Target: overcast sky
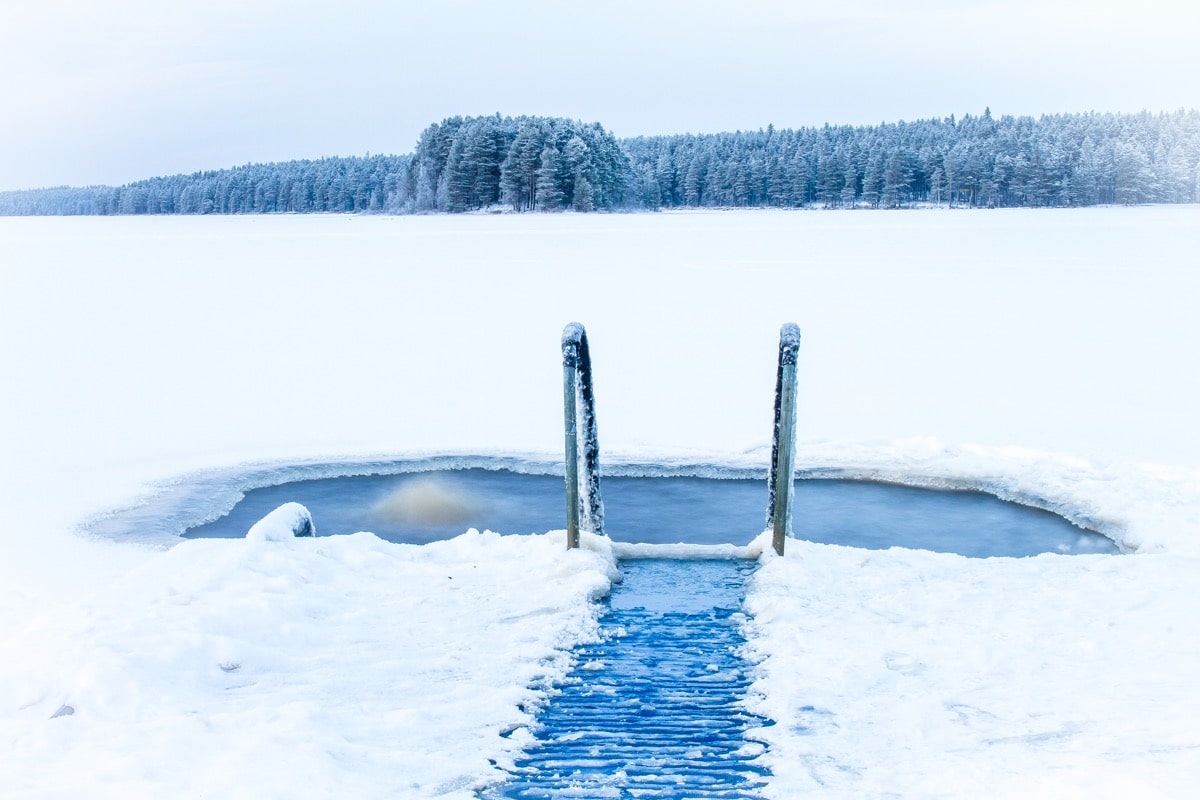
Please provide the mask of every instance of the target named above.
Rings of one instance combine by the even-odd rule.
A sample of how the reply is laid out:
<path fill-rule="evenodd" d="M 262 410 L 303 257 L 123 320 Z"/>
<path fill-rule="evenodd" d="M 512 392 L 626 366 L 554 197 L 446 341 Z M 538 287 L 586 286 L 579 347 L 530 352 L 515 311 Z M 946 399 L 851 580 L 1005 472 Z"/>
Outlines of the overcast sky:
<path fill-rule="evenodd" d="M 619 136 L 849 123 L 860 124 L 979 113 L 989 105 L 995 115 L 1089 111 L 1158 111 L 1200 107 L 1200 16 L 1191 0 L 801 0 L 529 2 L 341 0 L 0 0 L 0 190 L 62 184 L 121 183 L 145 177 L 293 158 L 411 152 L 423 127 L 454 114 L 553 115 L 599 122 Z"/>

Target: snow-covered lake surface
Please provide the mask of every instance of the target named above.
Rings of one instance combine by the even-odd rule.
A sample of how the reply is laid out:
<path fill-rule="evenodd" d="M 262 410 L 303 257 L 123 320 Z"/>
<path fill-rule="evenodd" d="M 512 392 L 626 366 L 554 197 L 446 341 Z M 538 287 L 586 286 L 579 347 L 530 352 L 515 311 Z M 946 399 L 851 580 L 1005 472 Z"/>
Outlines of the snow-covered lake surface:
<path fill-rule="evenodd" d="M 188 486 L 238 492 L 236 476 L 284 474 L 299 465 L 445 456 L 552 460 L 561 448 L 559 332 L 572 319 L 589 327 L 603 462 L 761 469 L 768 457 L 776 341 L 782 321 L 801 324 L 798 466 L 824 475 L 978 490 L 1043 507 L 1109 535 L 1132 555 L 973 559 L 906 549 L 876 551 L 793 542 L 785 559 L 764 555 L 747 597 L 746 637 L 758 664 L 749 705 L 770 719 L 770 797 L 934 796 L 1189 797 L 1200 782 L 1200 537 L 1199 314 L 1200 207 L 1037 211 L 745 212 L 611 216 L 158 218 L 0 219 L 0 481 L 5 518 L 0 565 L 0 743 L 0 782 L 18 796 L 463 797 L 504 776 L 549 685 L 568 669 L 562 649 L 596 634 L 594 604 L 616 575 L 609 543 L 589 538 L 583 552 L 563 553 L 561 534 L 464 536 L 423 546 L 388 543 L 368 534 L 286 542 L 189 540 L 168 548 L 79 535 L 82 526 Z"/>

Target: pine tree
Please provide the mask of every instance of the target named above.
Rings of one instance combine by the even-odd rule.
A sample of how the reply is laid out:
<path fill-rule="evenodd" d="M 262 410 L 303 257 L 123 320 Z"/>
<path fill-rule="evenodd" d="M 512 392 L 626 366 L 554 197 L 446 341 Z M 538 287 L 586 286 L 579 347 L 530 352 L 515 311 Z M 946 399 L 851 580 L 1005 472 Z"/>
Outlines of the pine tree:
<path fill-rule="evenodd" d="M 878 207 L 880 200 L 880 193 L 883 177 L 883 156 L 882 149 L 878 147 L 870 153 L 864 173 L 862 191 L 862 200 L 871 207 Z"/>
<path fill-rule="evenodd" d="M 1127 205 L 1149 202 L 1153 192 L 1153 174 L 1150 168 L 1150 161 L 1141 148 L 1127 142 L 1121 142 L 1116 149 L 1114 202 Z"/>
<path fill-rule="evenodd" d="M 886 208 L 898 208 L 905 196 L 909 181 L 911 177 L 906 168 L 901 152 L 893 151 L 889 157 L 884 171 L 883 186 L 880 197 L 881 205 Z"/>
<path fill-rule="evenodd" d="M 930 181 L 930 188 L 931 198 L 936 207 L 940 207 L 945 189 L 945 176 L 941 167 L 936 167 L 933 172 Z"/>
<path fill-rule="evenodd" d="M 538 210 L 547 211 L 557 210 L 561 208 L 564 200 L 564 194 L 559 184 L 558 171 L 559 152 L 553 144 L 547 144 L 541 153 L 539 167 L 537 173 L 535 206 Z"/>
<path fill-rule="evenodd" d="M 592 187 L 590 182 L 585 174 L 579 174 L 575 180 L 573 204 L 576 211 L 583 212 L 589 212 L 594 210 Z"/>
<path fill-rule="evenodd" d="M 683 204 L 695 208 L 701 204 L 702 188 L 702 165 L 699 157 L 695 155 L 689 160 L 683 182 Z"/>
<path fill-rule="evenodd" d="M 844 169 L 844 184 L 840 194 L 841 206 L 848 208 L 852 208 L 855 204 L 857 194 L 856 187 L 858 176 L 857 168 L 851 163 L 847 163 Z"/>
<path fill-rule="evenodd" d="M 501 167 L 501 188 L 503 199 L 519 212 L 533 209 L 537 190 L 537 176 L 541 152 L 543 148 L 542 136 L 537 125 L 531 122 L 521 122 L 518 132 Z"/>

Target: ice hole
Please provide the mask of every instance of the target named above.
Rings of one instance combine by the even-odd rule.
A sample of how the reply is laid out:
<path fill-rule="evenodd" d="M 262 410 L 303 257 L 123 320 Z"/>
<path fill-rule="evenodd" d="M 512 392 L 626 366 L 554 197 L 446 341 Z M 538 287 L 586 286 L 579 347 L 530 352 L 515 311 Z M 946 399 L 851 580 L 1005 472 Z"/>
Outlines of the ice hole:
<path fill-rule="evenodd" d="M 392 475 L 366 475 L 299 480 L 251 490 L 223 517 L 186 530 L 186 537 L 241 537 L 260 518 L 283 503 L 297 501 L 309 509 L 322 535 L 368 531 L 393 542 L 421 544 L 456 536 L 471 527 L 506 534 L 536 533 L 565 528 L 564 488 L 562 476 L 522 473 L 501 469 L 459 469 Z M 796 481 L 794 528 L 798 539 L 881 550 L 895 546 L 980 557 L 1120 552 L 1111 539 L 1080 527 L 1053 513 L 1002 500 L 982 492 L 935 490 L 854 480 L 807 479 Z M 628 542 L 745 545 L 764 529 L 766 491 L 763 479 L 675 477 L 604 477 L 602 483 L 607 532 L 614 540 Z"/>

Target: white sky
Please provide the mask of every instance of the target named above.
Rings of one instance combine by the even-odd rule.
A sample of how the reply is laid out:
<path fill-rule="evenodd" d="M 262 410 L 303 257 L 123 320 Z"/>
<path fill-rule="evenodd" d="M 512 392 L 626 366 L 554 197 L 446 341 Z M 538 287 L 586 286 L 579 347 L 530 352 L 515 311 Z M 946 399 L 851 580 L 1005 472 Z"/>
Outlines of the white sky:
<path fill-rule="evenodd" d="M 605 0 L 589 3 L 516 0 L 511 2 L 344 0 L 0 0 L 0 190 L 59 184 L 120 183 L 155 175 L 293 158 L 411 152 L 422 128 L 453 114 L 557 115 L 599 122 L 620 136 L 850 123 L 861 124 L 991 111 L 998 115 L 1089 111 L 1158 111 L 1200 107 L 1200 25 L 1192 0 L 912 0 L 688 0 Z"/>

